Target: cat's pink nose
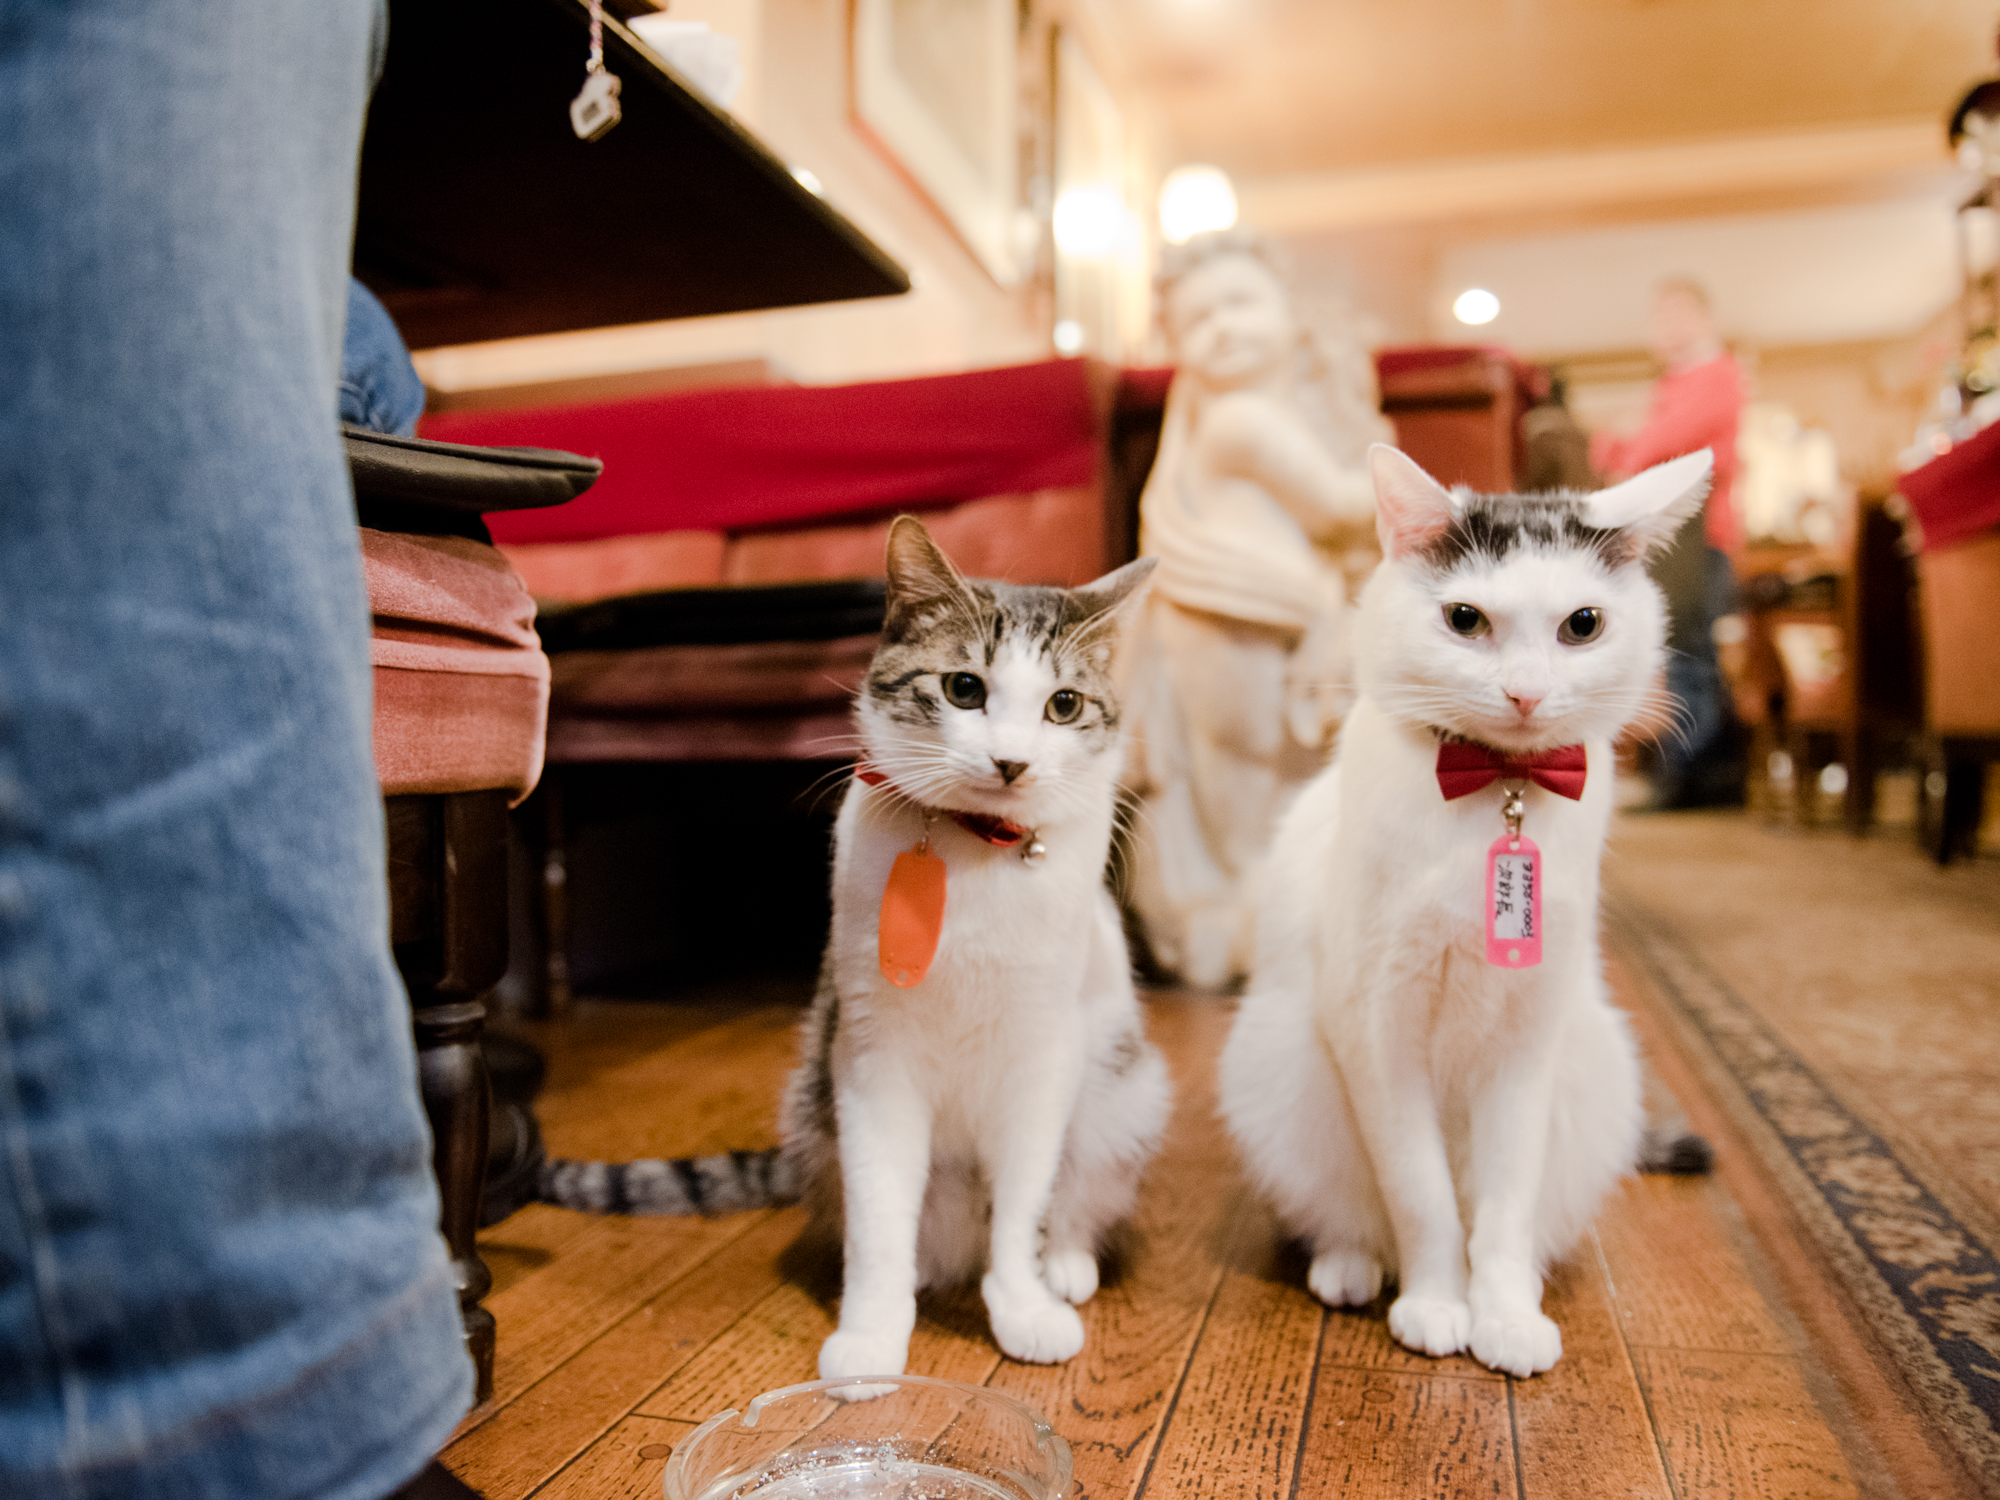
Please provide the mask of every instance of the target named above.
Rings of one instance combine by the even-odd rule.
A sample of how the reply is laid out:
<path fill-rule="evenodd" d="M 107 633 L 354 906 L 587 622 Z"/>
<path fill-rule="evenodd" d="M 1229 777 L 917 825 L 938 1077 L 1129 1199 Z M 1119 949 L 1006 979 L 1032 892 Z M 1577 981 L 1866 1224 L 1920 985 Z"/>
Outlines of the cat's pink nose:
<path fill-rule="evenodd" d="M 1509 700 L 1513 703 L 1522 719 L 1530 718 L 1542 700 L 1541 696 L 1526 696 L 1509 694 Z"/>

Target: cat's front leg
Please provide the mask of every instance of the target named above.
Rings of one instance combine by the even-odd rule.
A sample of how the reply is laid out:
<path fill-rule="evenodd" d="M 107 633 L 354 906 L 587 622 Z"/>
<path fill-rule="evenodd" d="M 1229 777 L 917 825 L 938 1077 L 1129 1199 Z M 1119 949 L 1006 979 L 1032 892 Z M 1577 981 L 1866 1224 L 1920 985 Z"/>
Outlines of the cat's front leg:
<path fill-rule="evenodd" d="M 903 1373 L 915 1320 L 916 1250 L 919 1221 L 928 1177 L 932 1120 L 928 1103 L 902 1069 L 877 1061 L 863 1075 L 834 1086 L 845 1218 L 843 1292 L 838 1327 L 819 1351 L 819 1372 L 822 1379 Z"/>
<path fill-rule="evenodd" d="M 989 1269 L 981 1285 L 996 1343 L 1013 1359 L 1037 1363 L 1061 1363 L 1077 1354 L 1084 1344 L 1084 1325 L 1074 1308 L 1052 1292 L 1041 1276 L 1038 1258 L 1043 1222 L 1048 1212 L 1078 1083 L 1076 1067 L 1039 1061 L 1037 1065 L 1018 1069 L 1008 1088 L 993 1137 L 982 1143 L 982 1154 L 994 1189 Z"/>
<path fill-rule="evenodd" d="M 1559 1360 L 1562 1348 L 1559 1327 L 1540 1310 L 1544 1282 L 1535 1255 L 1535 1216 L 1548 1149 L 1554 1068 L 1545 1043 L 1501 1066 L 1471 1101 L 1471 1156 L 1473 1227 L 1468 1248 L 1470 1263 L 1471 1353 L 1488 1367 L 1522 1377 L 1546 1371 Z"/>
<path fill-rule="evenodd" d="M 1472 1325 L 1467 1295 L 1464 1237 L 1429 1065 L 1426 1032 L 1411 1017 L 1429 1007 L 1409 1004 L 1410 983 L 1383 982 L 1379 992 L 1356 1009 L 1373 1019 L 1360 1036 L 1345 1027 L 1328 1027 L 1394 1235 L 1399 1263 L 1399 1295 L 1388 1310 L 1391 1335 L 1408 1348 L 1438 1357 L 1464 1350 Z"/>

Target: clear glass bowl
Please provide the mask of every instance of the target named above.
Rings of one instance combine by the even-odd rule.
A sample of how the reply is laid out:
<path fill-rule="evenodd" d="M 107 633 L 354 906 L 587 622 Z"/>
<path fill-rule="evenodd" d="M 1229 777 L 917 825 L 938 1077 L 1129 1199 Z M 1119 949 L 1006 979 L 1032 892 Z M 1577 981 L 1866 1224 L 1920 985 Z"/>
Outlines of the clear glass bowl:
<path fill-rule="evenodd" d="M 1071 1449 L 1039 1413 L 1008 1396 L 976 1386 L 916 1376 L 823 1380 L 760 1394 L 744 1412 L 726 1411 L 706 1421 L 675 1448 L 663 1477 L 666 1500 L 918 1500 L 1064 1500 L 1072 1478 Z"/>

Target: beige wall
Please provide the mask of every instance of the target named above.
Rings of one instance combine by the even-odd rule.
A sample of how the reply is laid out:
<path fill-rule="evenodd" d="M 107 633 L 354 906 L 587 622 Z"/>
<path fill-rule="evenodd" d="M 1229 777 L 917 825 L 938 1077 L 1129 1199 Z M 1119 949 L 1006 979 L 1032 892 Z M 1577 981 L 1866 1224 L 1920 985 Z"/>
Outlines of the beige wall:
<path fill-rule="evenodd" d="M 1048 310 L 1032 287 L 1003 289 L 988 275 L 919 190 L 856 127 L 850 105 L 847 0 L 761 0 L 754 126 L 778 156 L 817 175 L 829 200 L 913 274 L 914 290 L 899 298 L 667 322 L 426 351 L 418 356 L 419 371 L 431 386 L 448 391 L 760 357 L 794 378 L 815 383 L 938 372 L 1047 357 L 1050 352 Z"/>

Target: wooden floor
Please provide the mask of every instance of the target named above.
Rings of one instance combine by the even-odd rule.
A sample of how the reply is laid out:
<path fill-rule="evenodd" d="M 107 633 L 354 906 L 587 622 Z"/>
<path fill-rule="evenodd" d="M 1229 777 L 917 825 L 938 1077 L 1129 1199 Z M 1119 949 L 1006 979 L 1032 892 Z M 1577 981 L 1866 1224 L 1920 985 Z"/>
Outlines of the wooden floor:
<path fill-rule="evenodd" d="M 1210 1073 L 1231 1014 L 1228 1002 L 1158 996 L 1149 1025 L 1173 1064 L 1180 1098 L 1168 1144 L 1148 1176 L 1138 1216 L 1086 1317 L 1087 1349 L 1066 1367 L 1029 1367 L 1002 1359 L 988 1337 L 975 1291 L 925 1299 L 910 1354 L 910 1370 L 1003 1388 L 1047 1413 L 1075 1451 L 1078 1494 L 1093 1500 L 1225 1496 L 1841 1497 L 1857 1493 L 1784 1318 L 1766 1302 L 1724 1189 L 1711 1180 L 1641 1179 L 1620 1192 L 1576 1262 L 1558 1273 L 1544 1306 L 1562 1327 L 1566 1354 L 1554 1372 L 1525 1382 L 1498 1377 L 1465 1357 L 1436 1361 L 1406 1353 L 1388 1339 L 1382 1309 L 1329 1314 L 1303 1289 L 1303 1264 L 1245 1189 L 1215 1115 Z M 800 1210 L 765 1211 L 713 1221 L 593 1219 L 537 1205 L 485 1234 L 500 1336 L 496 1398 L 467 1419 L 444 1461 L 489 1497 L 658 1497 L 666 1456 L 695 1423 L 771 1388 L 814 1378 L 817 1346 L 834 1325 L 837 1285 L 830 1268 L 795 1251 Z M 688 1154 L 773 1143 L 775 1090 L 791 1060 L 794 1007 L 585 1006 L 575 1020 L 534 1031 L 553 1059 L 542 1119 L 556 1154 L 605 1158 Z"/>

